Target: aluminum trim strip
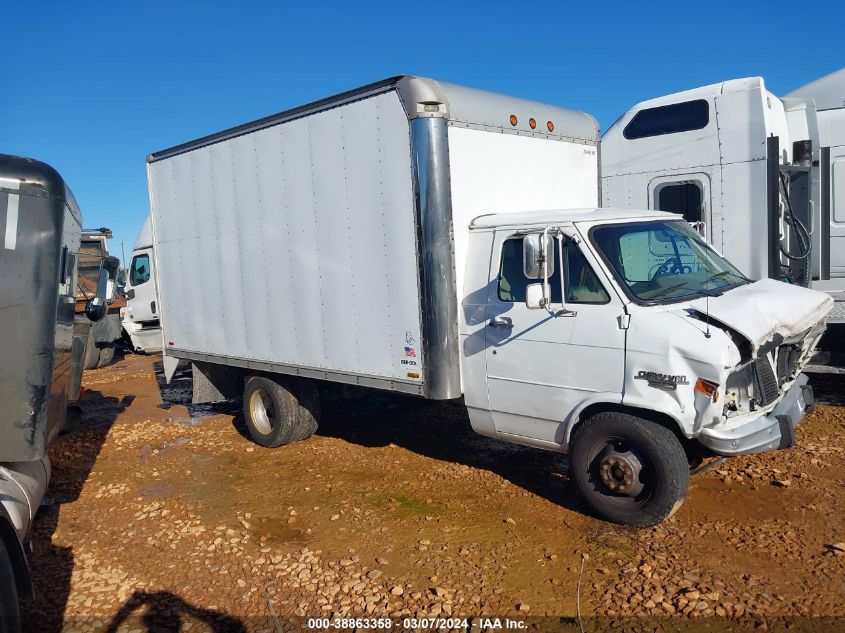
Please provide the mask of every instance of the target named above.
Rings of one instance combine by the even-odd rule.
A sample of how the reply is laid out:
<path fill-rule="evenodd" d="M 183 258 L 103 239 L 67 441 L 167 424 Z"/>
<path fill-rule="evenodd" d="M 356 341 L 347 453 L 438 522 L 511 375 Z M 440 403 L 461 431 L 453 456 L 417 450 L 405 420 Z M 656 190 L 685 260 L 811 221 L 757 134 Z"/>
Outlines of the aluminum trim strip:
<path fill-rule="evenodd" d="M 400 381 L 393 379 L 307 367 L 217 355 L 171 348 L 167 349 L 167 357 L 239 367 L 246 369 L 297 376 L 374 388 L 417 395 L 425 395 L 425 383 L 420 383 Z"/>

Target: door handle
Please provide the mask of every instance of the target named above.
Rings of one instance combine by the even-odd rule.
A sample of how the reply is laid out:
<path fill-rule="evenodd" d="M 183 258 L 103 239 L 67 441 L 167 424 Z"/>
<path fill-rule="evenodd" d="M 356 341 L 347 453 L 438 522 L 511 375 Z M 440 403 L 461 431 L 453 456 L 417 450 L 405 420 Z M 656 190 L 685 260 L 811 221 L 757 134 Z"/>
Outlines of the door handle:
<path fill-rule="evenodd" d="M 512 319 L 509 317 L 496 316 L 491 319 L 488 324 L 489 327 L 503 327 L 512 328 Z"/>

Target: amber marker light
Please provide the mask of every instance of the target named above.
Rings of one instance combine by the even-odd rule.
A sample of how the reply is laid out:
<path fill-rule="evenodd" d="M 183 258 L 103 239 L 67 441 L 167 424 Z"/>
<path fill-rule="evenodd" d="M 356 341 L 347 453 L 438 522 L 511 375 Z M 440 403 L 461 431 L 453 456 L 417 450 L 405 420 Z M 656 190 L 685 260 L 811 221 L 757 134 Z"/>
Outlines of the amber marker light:
<path fill-rule="evenodd" d="M 718 389 L 719 385 L 710 381 L 700 378 L 697 379 L 695 386 L 695 391 L 704 395 L 714 402 L 718 401 L 719 395 Z"/>
<path fill-rule="evenodd" d="M 535 129 L 536 127 L 536 121 L 534 118 L 530 118 L 529 121 L 529 125 L 531 129 Z"/>
<path fill-rule="evenodd" d="M 510 114 L 510 123 L 512 126 L 516 126 L 518 122 L 517 116 L 512 114 L 511 116 Z"/>
<path fill-rule="evenodd" d="M 555 127 L 553 122 L 551 121 L 547 121 L 547 128 L 550 133 L 554 131 Z"/>

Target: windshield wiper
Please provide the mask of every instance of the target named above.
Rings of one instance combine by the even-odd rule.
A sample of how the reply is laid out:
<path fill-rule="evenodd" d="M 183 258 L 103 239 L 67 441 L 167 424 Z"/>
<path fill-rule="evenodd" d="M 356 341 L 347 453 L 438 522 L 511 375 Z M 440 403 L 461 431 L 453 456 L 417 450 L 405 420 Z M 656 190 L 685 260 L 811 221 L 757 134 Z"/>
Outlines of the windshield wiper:
<path fill-rule="evenodd" d="M 686 285 L 686 283 L 684 282 L 667 287 L 656 293 L 650 296 L 648 299 L 651 300 L 665 295 Z"/>
<path fill-rule="evenodd" d="M 727 275 L 731 275 L 745 282 L 750 282 L 751 280 L 742 275 L 729 270 L 725 270 L 710 276 L 705 280 L 705 284 L 715 280 L 720 280 Z"/>

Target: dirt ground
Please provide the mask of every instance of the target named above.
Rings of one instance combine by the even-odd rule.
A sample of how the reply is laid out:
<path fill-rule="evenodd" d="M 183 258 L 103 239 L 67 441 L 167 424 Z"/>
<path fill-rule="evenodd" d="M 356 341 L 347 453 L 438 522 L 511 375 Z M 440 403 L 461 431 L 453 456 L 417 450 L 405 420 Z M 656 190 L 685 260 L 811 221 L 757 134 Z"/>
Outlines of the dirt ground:
<path fill-rule="evenodd" d="M 672 520 L 652 529 L 632 530 L 592 518 L 567 477 L 564 457 L 475 436 L 461 407 L 382 395 L 326 403 L 323 423 L 313 439 L 278 449 L 262 449 L 248 440 L 236 405 L 189 407 L 190 379 L 186 370 L 170 388 L 161 385 L 159 357 L 128 355 L 112 366 L 85 373 L 82 421 L 76 430 L 60 437 L 51 448 L 53 475 L 48 499 L 35 522 L 32 562 L 36 598 L 24 605 L 27 631 L 286 631 L 305 626 L 311 617 L 392 616 L 398 629 L 406 616 L 468 617 L 467 626 L 494 631 L 496 622 L 478 616 L 513 617 L 518 626 L 540 629 L 581 630 L 845 630 L 845 378 L 828 378 L 816 386 L 824 404 L 799 427 L 797 447 L 784 451 L 731 460 L 693 478 L 689 498 Z"/>

